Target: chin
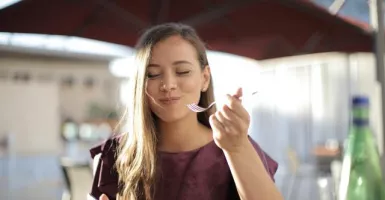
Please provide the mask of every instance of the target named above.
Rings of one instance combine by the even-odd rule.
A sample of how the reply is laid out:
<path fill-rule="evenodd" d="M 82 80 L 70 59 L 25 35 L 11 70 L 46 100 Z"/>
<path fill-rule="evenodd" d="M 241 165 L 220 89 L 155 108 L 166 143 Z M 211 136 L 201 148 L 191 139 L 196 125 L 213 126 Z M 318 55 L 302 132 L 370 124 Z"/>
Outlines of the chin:
<path fill-rule="evenodd" d="M 169 123 L 173 122 L 178 121 L 184 118 L 188 115 L 188 113 L 174 112 L 176 113 L 169 112 L 168 113 L 158 114 L 157 113 L 158 118 L 164 122 Z"/>
<path fill-rule="evenodd" d="M 183 117 L 171 115 L 166 115 L 168 116 L 158 116 L 158 118 L 162 121 L 167 123 L 171 123 L 177 121 L 178 121 L 183 118 Z"/>

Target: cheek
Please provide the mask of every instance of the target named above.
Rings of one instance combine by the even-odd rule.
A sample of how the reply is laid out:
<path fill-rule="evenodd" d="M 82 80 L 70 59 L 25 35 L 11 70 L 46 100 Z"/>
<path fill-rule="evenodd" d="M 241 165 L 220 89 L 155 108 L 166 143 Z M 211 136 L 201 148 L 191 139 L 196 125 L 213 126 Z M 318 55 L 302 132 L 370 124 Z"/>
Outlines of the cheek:
<path fill-rule="evenodd" d="M 158 90 L 157 85 L 157 84 L 153 82 L 150 82 L 146 84 L 145 89 L 145 94 L 148 102 L 151 109 L 153 109 L 155 105 L 156 104 L 155 99 L 157 99 L 158 95 L 159 88 Z"/>
<path fill-rule="evenodd" d="M 187 79 L 180 81 L 179 85 L 182 92 L 189 93 L 200 93 L 201 89 L 201 83 L 199 78 L 191 78 Z"/>
<path fill-rule="evenodd" d="M 180 85 L 180 90 L 185 96 L 185 103 L 188 104 L 193 102 L 195 103 L 199 102 L 201 91 L 201 84 L 199 79 L 192 79 L 190 80 L 184 80 Z"/>
<path fill-rule="evenodd" d="M 149 82 L 145 85 L 145 89 L 147 96 L 150 95 L 151 97 L 155 97 L 157 93 L 159 90 L 159 88 L 157 88 L 157 84 L 155 82 L 151 81 Z"/>

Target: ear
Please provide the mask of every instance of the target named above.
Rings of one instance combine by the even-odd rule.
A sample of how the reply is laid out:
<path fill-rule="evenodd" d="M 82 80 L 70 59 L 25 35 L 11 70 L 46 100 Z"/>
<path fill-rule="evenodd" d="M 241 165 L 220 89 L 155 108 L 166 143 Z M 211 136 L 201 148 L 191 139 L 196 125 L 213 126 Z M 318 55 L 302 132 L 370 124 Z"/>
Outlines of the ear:
<path fill-rule="evenodd" d="M 207 65 L 203 68 L 202 73 L 202 84 L 201 84 L 202 86 L 201 91 L 203 92 L 207 91 L 208 88 L 211 80 L 211 71 L 209 66 Z"/>

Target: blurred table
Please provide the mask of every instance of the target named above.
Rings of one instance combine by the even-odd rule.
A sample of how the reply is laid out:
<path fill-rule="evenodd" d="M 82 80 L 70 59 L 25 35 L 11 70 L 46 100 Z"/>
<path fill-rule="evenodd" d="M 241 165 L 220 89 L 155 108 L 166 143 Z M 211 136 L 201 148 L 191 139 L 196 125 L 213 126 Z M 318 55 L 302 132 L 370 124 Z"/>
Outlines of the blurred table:
<path fill-rule="evenodd" d="M 331 173 L 331 163 L 335 160 L 340 160 L 341 158 L 341 152 L 340 148 L 329 148 L 325 146 L 317 146 L 313 149 L 312 154 L 315 158 L 317 167 L 320 173 L 324 173 L 329 174 Z"/>
<path fill-rule="evenodd" d="M 335 157 L 339 156 L 341 152 L 339 148 L 328 148 L 324 146 L 316 146 L 313 150 L 312 154 L 318 157 Z"/>

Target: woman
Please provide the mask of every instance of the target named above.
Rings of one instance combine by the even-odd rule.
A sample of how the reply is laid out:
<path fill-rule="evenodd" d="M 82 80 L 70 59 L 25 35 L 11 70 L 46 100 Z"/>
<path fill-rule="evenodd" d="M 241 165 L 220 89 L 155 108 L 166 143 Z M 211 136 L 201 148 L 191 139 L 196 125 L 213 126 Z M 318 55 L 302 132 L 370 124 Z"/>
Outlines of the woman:
<path fill-rule="evenodd" d="M 249 115 L 241 103 L 242 90 L 240 88 L 233 96 L 227 95 L 227 103 L 217 111 L 213 108 L 201 113 L 194 113 L 185 106 L 188 104 L 197 103 L 204 108 L 214 101 L 211 75 L 204 45 L 192 28 L 181 24 L 169 23 L 156 26 L 147 30 L 140 39 L 137 46 L 137 56 L 138 64 L 135 75 L 132 79 L 132 102 L 129 106 L 127 120 L 129 131 L 107 141 L 103 145 L 90 149 L 93 157 L 97 154 L 101 154 L 100 160 L 94 158 L 97 165 L 91 194 L 94 198 L 109 199 L 142 200 L 209 200 L 236 199 L 249 200 L 253 199 L 264 200 L 278 200 L 282 198 L 274 184 L 273 177 L 277 169 L 277 163 L 264 153 L 252 139 L 248 137 Z"/>

